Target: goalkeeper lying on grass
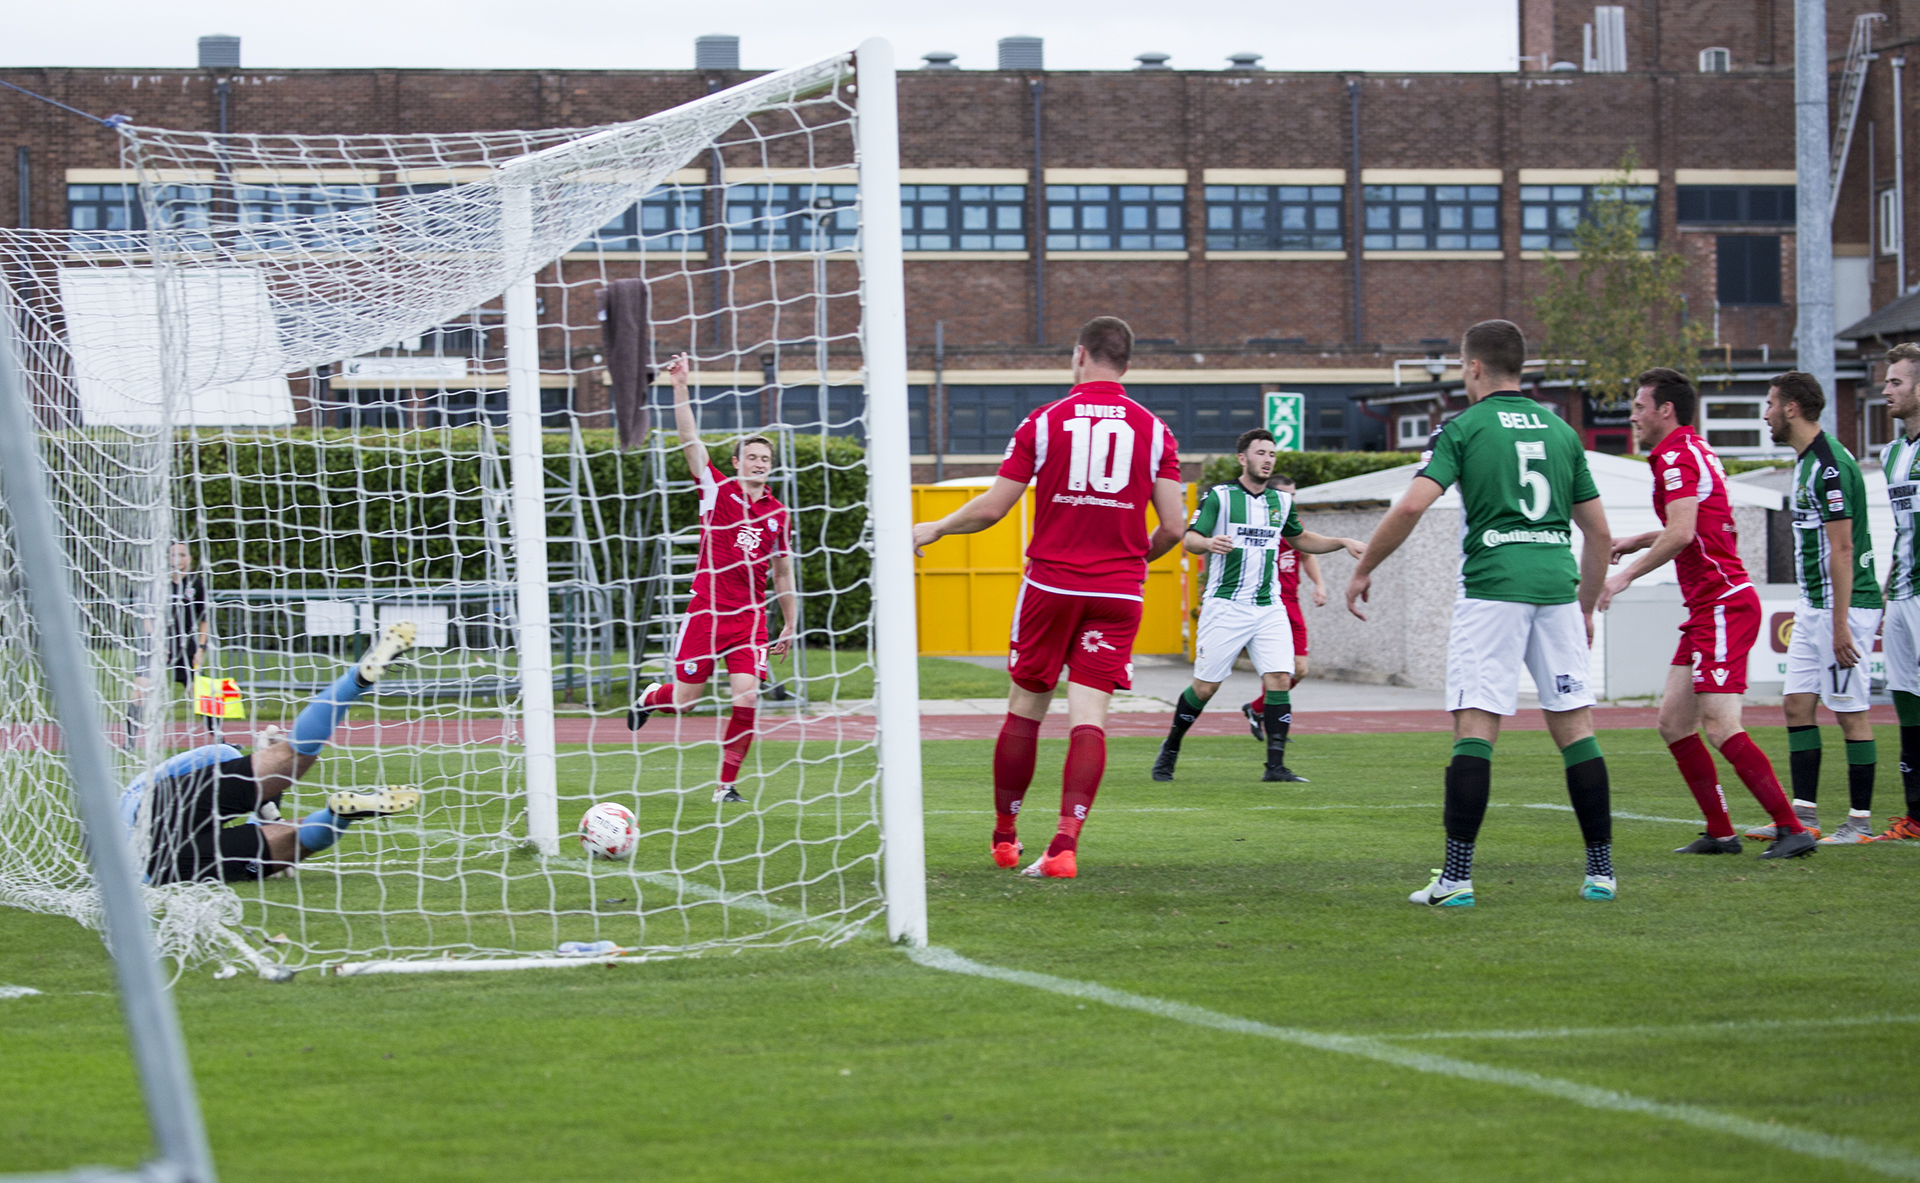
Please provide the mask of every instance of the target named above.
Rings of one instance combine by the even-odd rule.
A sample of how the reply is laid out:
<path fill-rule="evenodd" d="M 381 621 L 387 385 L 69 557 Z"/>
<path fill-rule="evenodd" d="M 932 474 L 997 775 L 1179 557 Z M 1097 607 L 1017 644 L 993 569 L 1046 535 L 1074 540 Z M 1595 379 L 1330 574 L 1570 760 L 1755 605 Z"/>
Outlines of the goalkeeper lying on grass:
<path fill-rule="evenodd" d="M 269 727 L 251 757 L 229 744 L 209 743 L 172 757 L 125 788 L 121 798 L 121 815 L 131 833 L 137 825 L 142 800 L 150 796 L 147 882 L 154 885 L 202 879 L 233 881 L 261 879 L 332 846 L 352 820 L 410 810 L 420 798 L 416 790 L 395 786 L 372 792 L 341 791 L 329 795 L 327 807 L 294 823 L 279 821 L 277 803 L 286 789 L 308 771 L 348 710 L 414 642 L 415 624 L 402 622 L 391 625 L 358 664 L 312 700 L 297 717 L 290 734 Z"/>

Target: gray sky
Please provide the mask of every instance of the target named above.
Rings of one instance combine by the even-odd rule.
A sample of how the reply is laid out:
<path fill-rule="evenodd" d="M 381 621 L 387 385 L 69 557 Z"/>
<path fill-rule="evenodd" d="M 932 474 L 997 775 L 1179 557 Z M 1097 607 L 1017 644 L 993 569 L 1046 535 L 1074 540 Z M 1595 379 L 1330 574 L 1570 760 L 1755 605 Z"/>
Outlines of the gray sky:
<path fill-rule="evenodd" d="M 1267 68 L 1292 70 L 1493 71 L 1514 69 L 1517 55 L 1517 0 L 1348 0 L 1344 4 L 1215 0 L 1197 10 L 1169 0 L 1110 0 L 1098 5 L 980 0 L 925 10 L 893 0 L 845 0 L 831 4 L 738 0 L 722 5 L 530 3 L 525 0 L 326 0 L 322 3 L 263 3 L 259 0 L 182 0 L 176 3 L 94 0 L 82 6 L 84 20 L 64 3 L 11 4 L 0 59 L 3 66 L 189 67 L 195 64 L 195 39 L 204 32 L 240 35 L 244 67 L 690 68 L 694 36 L 721 31 L 742 37 L 742 65 L 750 69 L 786 67 L 825 56 L 876 34 L 891 39 L 903 69 L 932 49 L 958 52 L 961 68 L 993 68 L 997 38 L 1022 33 L 1046 38 L 1046 65 L 1058 69 L 1127 69 L 1140 51 L 1168 52 L 1176 69 L 1218 69 L 1233 52 L 1262 52 Z"/>

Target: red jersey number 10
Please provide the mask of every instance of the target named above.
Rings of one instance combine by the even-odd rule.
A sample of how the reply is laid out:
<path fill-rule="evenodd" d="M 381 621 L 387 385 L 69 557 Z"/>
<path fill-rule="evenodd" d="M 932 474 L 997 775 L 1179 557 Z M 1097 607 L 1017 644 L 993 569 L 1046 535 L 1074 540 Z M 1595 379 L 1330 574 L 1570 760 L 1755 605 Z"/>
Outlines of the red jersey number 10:
<path fill-rule="evenodd" d="M 1124 420 L 1079 417 L 1066 420 L 1061 426 L 1071 437 L 1068 482 L 1068 490 L 1083 491 L 1090 487 L 1101 494 L 1123 491 L 1131 481 L 1131 467 L 1135 441 L 1134 428 Z"/>

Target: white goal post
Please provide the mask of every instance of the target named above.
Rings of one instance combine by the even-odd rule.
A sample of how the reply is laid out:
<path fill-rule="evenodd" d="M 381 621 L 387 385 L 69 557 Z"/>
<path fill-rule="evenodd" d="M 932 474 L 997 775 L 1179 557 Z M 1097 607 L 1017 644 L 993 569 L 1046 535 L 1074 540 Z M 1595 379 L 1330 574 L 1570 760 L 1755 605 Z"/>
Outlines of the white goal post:
<path fill-rule="evenodd" d="M 286 722 L 389 621 L 418 608 L 434 641 L 367 695 L 281 809 L 296 818 L 341 786 L 405 783 L 423 790 L 418 813 L 354 825 L 334 848 L 265 880 L 149 884 L 161 950 L 178 962 L 372 971 L 594 963 L 851 939 L 884 914 L 890 940 L 926 943 L 907 371 L 894 58 L 878 38 L 851 54 L 764 76 L 641 120 L 597 128 L 453 135 L 227 135 L 122 127 L 123 201 L 118 222 L 62 231 L 0 230 L 0 272 L 57 517 L 77 571 L 82 636 L 125 784 L 210 737 L 173 682 L 232 678 L 249 718 L 215 723 L 243 751 L 257 722 Z M 647 383 L 615 413 L 594 405 L 619 377 L 601 338 L 617 292 L 639 292 L 654 355 L 693 354 L 696 404 L 716 462 L 728 463 L 727 439 L 758 432 L 776 441 L 772 490 L 791 510 L 799 644 L 762 693 L 735 807 L 709 804 L 730 707 L 724 674 L 689 713 L 626 729 L 625 706 L 645 682 L 670 678 L 698 535 L 691 481 Z M 97 922 L 75 811 L 20 589 L 0 580 L 0 672 L 23 688 L 0 718 L 0 902 Z M 611 799 L 638 815 L 639 849 L 628 861 L 591 860 L 570 834 L 585 805 Z M 137 794 L 130 833 L 143 860 L 154 829 Z M 0 563 L 13 559 L 13 524 L 0 507 Z M 619 418 L 652 406 L 650 435 Z"/>

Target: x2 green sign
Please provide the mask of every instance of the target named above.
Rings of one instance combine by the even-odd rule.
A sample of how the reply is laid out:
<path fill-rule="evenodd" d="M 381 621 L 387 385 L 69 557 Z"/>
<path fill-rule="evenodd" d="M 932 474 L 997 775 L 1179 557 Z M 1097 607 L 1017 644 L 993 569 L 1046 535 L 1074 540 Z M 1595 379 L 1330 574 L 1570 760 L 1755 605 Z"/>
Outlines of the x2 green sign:
<path fill-rule="evenodd" d="M 1265 425 L 1275 438 L 1276 448 L 1280 451 L 1306 451 L 1305 428 L 1305 395 L 1300 393 L 1282 392 L 1269 392 L 1264 395 L 1264 415 Z"/>

